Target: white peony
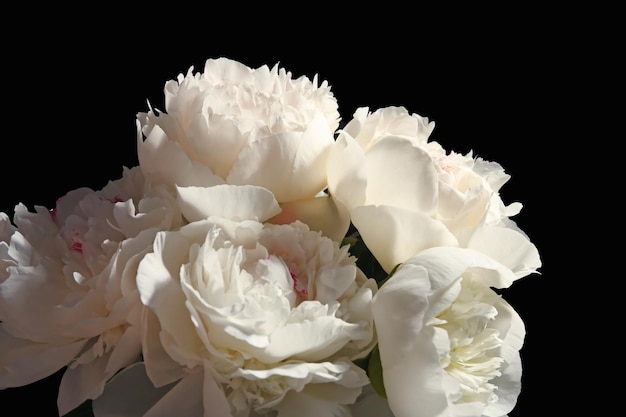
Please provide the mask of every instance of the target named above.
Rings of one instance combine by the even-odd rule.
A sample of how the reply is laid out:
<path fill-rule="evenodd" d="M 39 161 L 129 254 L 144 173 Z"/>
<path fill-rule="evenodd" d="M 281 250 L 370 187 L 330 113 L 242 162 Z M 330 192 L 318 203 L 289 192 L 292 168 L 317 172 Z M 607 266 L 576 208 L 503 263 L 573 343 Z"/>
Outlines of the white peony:
<path fill-rule="evenodd" d="M 330 194 L 345 206 L 365 243 L 387 273 L 420 251 L 430 247 L 443 246 L 474 248 L 491 256 L 510 267 L 519 278 L 535 271 L 541 265 L 537 249 L 509 217 L 520 212 L 521 204 L 517 203 L 506 206 L 498 194 L 499 189 L 510 177 L 499 164 L 452 152 L 447 153 L 439 143 L 427 140 L 434 127 L 434 123 L 401 107 L 386 107 L 371 113 L 365 107 L 357 110 L 353 118 L 339 134 L 329 162 L 328 180 Z"/>
<path fill-rule="evenodd" d="M 206 60 L 203 72 L 195 74 L 192 69 L 165 84 L 165 110 L 152 109 L 138 114 L 138 155 L 141 169 L 155 181 L 180 186 L 210 186 L 220 184 L 263 186 L 273 193 L 283 210 L 280 216 L 269 220 L 275 223 L 289 223 L 297 219 L 337 240 L 342 239 L 349 226 L 349 220 L 345 212 L 324 192 L 327 186 L 326 166 L 340 118 L 337 102 L 326 81 L 318 85 L 317 75 L 312 81 L 306 77 L 293 78 L 284 68 L 262 66 L 253 70 L 239 62 L 224 58 Z"/>
<path fill-rule="evenodd" d="M 525 329 L 521 318 L 507 302 L 490 288 L 506 288 L 517 278 L 510 269 L 479 252 L 469 249 L 446 247 L 426 249 L 401 265 L 388 281 L 382 285 L 373 300 L 373 313 L 378 336 L 384 384 L 389 405 L 396 417 L 502 417 L 513 409 L 520 391 L 522 370 L 519 352 L 525 338 Z"/>
<path fill-rule="evenodd" d="M 139 260 L 152 246 L 156 231 L 180 227 L 182 220 L 175 196 L 161 187 L 149 187 L 138 168 L 124 170 L 122 178 L 108 183 L 100 192 L 81 187 L 61 197 L 52 211 L 38 205 L 32 213 L 22 204 L 16 206 L 12 225 L 4 212 L 0 218 L 0 263 L 3 267 L 0 279 L 0 389 L 25 385 L 46 377 L 67 366 L 59 388 L 58 407 L 62 416 L 86 400 L 97 397 L 103 390 L 105 382 L 121 369 L 140 359 L 141 352 L 140 335 L 136 326 L 139 322 L 141 305 L 135 282 L 135 273 Z"/>
<path fill-rule="evenodd" d="M 373 279 L 367 279 L 357 267 L 347 248 L 298 222 L 286 225 L 262 224 L 263 219 L 234 221 L 213 215 L 184 226 L 179 231 L 161 232 L 157 236 L 153 253 L 146 255 L 139 265 L 137 281 L 142 300 L 152 313 L 144 316 L 144 348 L 145 370 L 137 368 L 121 372 L 93 406 L 97 416 L 128 415 L 171 415 L 172 410 L 184 409 L 188 416 L 284 416 L 321 417 L 350 416 L 348 406 L 354 402 L 368 382 L 367 374 L 352 361 L 367 356 L 375 343 L 371 305 L 377 286 Z M 133 398 L 143 398 L 148 402 L 137 410 L 137 403 L 119 402 L 115 392 L 133 392 Z"/>

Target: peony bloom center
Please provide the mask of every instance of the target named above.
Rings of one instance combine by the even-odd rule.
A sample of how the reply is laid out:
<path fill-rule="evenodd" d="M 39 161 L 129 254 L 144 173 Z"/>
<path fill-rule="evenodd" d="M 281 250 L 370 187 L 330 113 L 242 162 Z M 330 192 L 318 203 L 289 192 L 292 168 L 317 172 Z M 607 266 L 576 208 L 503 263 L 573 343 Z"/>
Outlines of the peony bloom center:
<path fill-rule="evenodd" d="M 489 327 L 498 313 L 494 306 L 498 296 L 494 291 L 485 291 L 484 288 L 468 280 L 462 280 L 461 290 L 455 301 L 445 310 L 436 317 L 442 321 L 436 327 L 442 328 L 448 333 L 450 348 L 448 355 L 440 359 L 446 372 L 460 383 L 461 389 L 461 396 L 457 399 L 457 403 L 477 401 L 487 405 L 498 400 L 494 392 L 497 387 L 489 382 L 493 379 L 501 375 L 500 368 L 504 359 L 494 354 L 503 343 L 500 337 L 500 332 L 496 329 Z"/>

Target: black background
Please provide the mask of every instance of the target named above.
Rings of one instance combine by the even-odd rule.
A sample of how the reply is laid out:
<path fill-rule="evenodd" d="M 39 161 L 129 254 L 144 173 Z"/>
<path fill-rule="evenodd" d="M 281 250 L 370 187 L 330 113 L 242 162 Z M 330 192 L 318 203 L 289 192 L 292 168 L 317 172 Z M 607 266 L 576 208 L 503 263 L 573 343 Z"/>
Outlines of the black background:
<path fill-rule="evenodd" d="M 200 72 L 206 58 L 231 57 L 251 67 L 279 64 L 296 75 L 315 76 L 330 83 L 345 122 L 359 106 L 380 107 L 398 104 L 437 123 L 431 138 L 450 150 L 466 152 L 500 163 L 512 177 L 500 192 L 505 203 L 523 202 L 522 212 L 514 218 L 539 249 L 543 262 L 542 272 L 519 280 L 503 294 L 526 322 L 527 335 L 522 354 L 524 367 L 523 388 L 516 408 L 509 417 L 537 416 L 546 405 L 560 406 L 547 394 L 560 367 L 557 348 L 562 336 L 552 316 L 563 274 L 556 257 L 561 198 L 559 164 L 571 139 L 564 134 L 565 117 L 558 111 L 570 96 L 566 79 L 570 66 L 571 34 L 553 28 L 551 18 L 520 10 L 490 18 L 445 21 L 423 28 L 429 15 L 395 10 L 380 15 L 370 9 L 367 17 L 325 15 L 321 10 L 293 11 L 287 18 L 257 19 L 255 11 L 244 7 L 240 12 L 206 11 L 198 17 L 196 10 L 161 10 L 154 16 L 134 16 L 95 9 L 73 18 L 51 18 L 43 24 L 15 15 L 19 23 L 4 38 L 3 96 L 4 100 L 1 158 L 3 175 L 0 210 L 11 215 L 15 204 L 53 206 L 56 199 L 73 188 L 84 186 L 96 189 L 121 176 L 122 166 L 135 166 L 135 114 L 147 110 L 147 101 L 163 109 L 163 84 L 193 66 Z M 1 415 L 56 416 L 56 388 L 60 373 L 30 386 L 0 391 Z M 249 18 L 240 20 L 238 12 Z M 13 406 L 22 410 L 12 414 Z"/>

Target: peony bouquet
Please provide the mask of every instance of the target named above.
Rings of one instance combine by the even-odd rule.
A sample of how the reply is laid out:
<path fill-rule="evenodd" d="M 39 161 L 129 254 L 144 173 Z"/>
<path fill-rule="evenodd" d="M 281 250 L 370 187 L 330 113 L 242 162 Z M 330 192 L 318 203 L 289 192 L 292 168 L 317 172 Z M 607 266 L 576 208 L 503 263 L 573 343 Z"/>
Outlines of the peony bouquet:
<path fill-rule="evenodd" d="M 338 104 L 327 82 L 293 75 L 280 66 L 251 68 L 230 58 L 208 59 L 201 73 L 190 70 L 165 84 L 164 111 L 151 107 L 137 114 L 137 163 L 101 189 L 77 188 L 60 197 L 54 207 L 16 205 L 12 216 L 0 212 L 0 389 L 27 385 L 63 370 L 57 401 L 60 416 L 82 411 L 97 417 L 432 417 L 505 416 L 514 408 L 521 388 L 520 352 L 526 333 L 522 319 L 498 293 L 521 278 L 538 272 L 541 262 L 537 248 L 511 218 L 521 210 L 521 203 L 504 204 L 498 191 L 510 177 L 498 163 L 447 150 L 430 138 L 435 123 L 402 107 L 358 108 L 349 122 L 341 122 Z"/>

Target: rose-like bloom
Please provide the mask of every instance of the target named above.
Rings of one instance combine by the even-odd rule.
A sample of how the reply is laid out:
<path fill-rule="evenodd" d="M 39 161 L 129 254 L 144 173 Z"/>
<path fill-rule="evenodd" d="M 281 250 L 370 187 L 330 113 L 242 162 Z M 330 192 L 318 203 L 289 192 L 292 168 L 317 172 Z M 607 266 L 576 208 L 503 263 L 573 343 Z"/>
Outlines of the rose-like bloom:
<path fill-rule="evenodd" d="M 517 277 L 510 269 L 479 252 L 470 249 L 447 247 L 439 247 L 425 250 L 401 265 L 388 281 L 383 284 L 374 297 L 373 310 L 378 337 L 384 384 L 389 404 L 396 417 L 459 417 L 474 416 L 497 417 L 504 416 L 513 409 L 520 391 L 522 370 L 519 352 L 523 344 L 525 330 L 522 320 L 510 305 L 491 288 L 508 288 Z"/>
<path fill-rule="evenodd" d="M 180 230 L 158 233 L 153 253 L 146 255 L 139 266 L 137 281 L 142 300 L 154 314 L 145 316 L 144 356 L 146 371 L 151 383 L 136 369 L 121 372 L 94 405 L 98 416 L 137 415 L 128 410 L 138 405 L 120 403 L 114 393 L 140 388 L 167 387 L 165 395 L 135 391 L 131 397 L 153 402 L 141 408 L 139 415 L 151 408 L 148 415 L 173 415 L 182 408 L 187 416 L 304 416 L 319 417 L 350 416 L 348 406 L 354 402 L 369 381 L 364 371 L 352 362 L 370 353 L 375 342 L 370 302 L 377 288 L 374 279 L 367 279 L 357 267 L 347 248 L 298 222 L 284 225 L 265 224 L 255 220 L 234 221 L 214 216 L 183 226 Z"/>
<path fill-rule="evenodd" d="M 175 196 L 161 186 L 153 188 L 146 184 L 140 169 L 124 169 L 122 178 L 110 182 L 99 191 L 83 188 L 76 189 L 63 196 L 52 210 L 37 205 L 32 213 L 22 203 L 15 207 L 12 225 L 4 212 L 0 218 L 0 306 L 0 389 L 25 385 L 46 377 L 67 366 L 59 387 L 58 408 L 62 416 L 88 399 L 97 397 L 103 390 L 105 382 L 121 369 L 141 358 L 140 336 L 136 326 L 139 322 L 141 304 L 135 282 L 136 267 L 143 254 L 152 249 L 153 240 L 159 230 L 179 227 L 182 221 Z"/>
<path fill-rule="evenodd" d="M 434 127 L 434 123 L 401 107 L 386 107 L 370 113 L 367 107 L 356 110 L 353 118 L 339 134 L 330 159 L 328 177 L 330 194 L 349 210 L 352 222 L 359 232 L 365 243 L 384 269 L 388 272 L 420 251 L 429 247 L 446 246 L 473 248 L 489 255 L 508 266 L 519 276 L 528 275 L 540 267 L 540 261 L 537 249 L 509 217 L 520 212 L 521 204 L 516 203 L 506 206 L 498 194 L 499 189 L 510 177 L 499 164 L 472 157 L 472 153 L 461 155 L 453 152 L 447 153 L 439 143 L 427 140 Z"/>
<path fill-rule="evenodd" d="M 220 184 L 264 186 L 273 193 L 283 209 L 282 215 L 270 220 L 275 223 L 289 223 L 296 219 L 304 221 L 311 227 L 337 240 L 342 239 L 349 226 L 349 217 L 324 191 L 327 187 L 326 166 L 340 118 L 337 102 L 326 81 L 318 86 L 317 75 L 312 81 L 304 76 L 295 79 L 283 68 L 262 66 L 253 70 L 239 62 L 224 58 L 207 60 L 202 73 L 193 73 L 193 68 L 165 84 L 165 111 L 154 110 L 138 113 L 138 155 L 141 168 L 155 181 L 180 186 L 210 186 Z"/>

